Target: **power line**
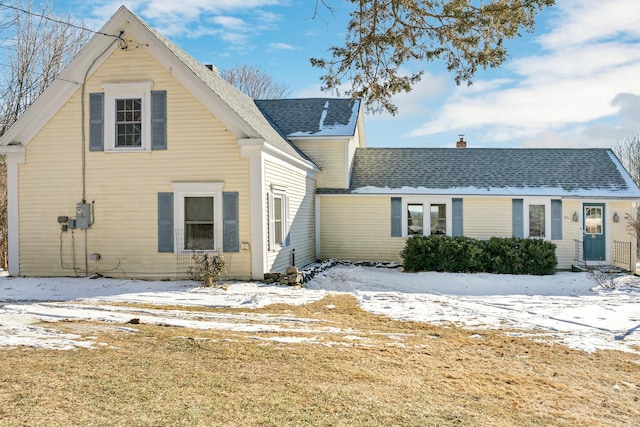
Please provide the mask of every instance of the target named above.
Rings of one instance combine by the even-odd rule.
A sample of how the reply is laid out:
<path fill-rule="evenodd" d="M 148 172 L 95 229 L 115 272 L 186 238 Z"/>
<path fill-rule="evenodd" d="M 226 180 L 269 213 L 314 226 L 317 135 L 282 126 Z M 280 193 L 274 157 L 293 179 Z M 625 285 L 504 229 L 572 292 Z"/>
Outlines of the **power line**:
<path fill-rule="evenodd" d="M 0 3 L 0 7 L 2 7 L 33 16 L 37 17 L 56 23 L 85 31 L 118 39 L 123 42 L 126 42 L 121 37 L 121 35 L 116 35 L 105 33 L 98 31 L 92 30 L 88 28 L 65 21 L 58 19 L 52 18 L 42 14 L 37 13 L 17 7 Z"/>

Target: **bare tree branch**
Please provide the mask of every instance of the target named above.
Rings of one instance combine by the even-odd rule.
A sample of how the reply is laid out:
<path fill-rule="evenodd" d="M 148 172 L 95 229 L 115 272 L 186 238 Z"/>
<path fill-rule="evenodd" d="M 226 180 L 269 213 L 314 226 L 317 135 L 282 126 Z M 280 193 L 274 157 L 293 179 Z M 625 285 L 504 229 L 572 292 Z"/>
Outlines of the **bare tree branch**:
<path fill-rule="evenodd" d="M 244 65 L 220 71 L 220 76 L 245 94 L 254 99 L 276 99 L 283 98 L 289 90 L 288 86 L 284 83 L 275 82 L 268 74 L 256 67 Z"/>
<path fill-rule="evenodd" d="M 338 93 L 342 83 L 348 83 L 351 87 L 343 93 L 362 99 L 370 112 L 387 111 L 395 115 L 397 108 L 391 100 L 396 93 L 409 92 L 422 76 L 423 70 L 404 76 L 399 68 L 408 63 L 443 61 L 449 71 L 454 72 L 457 85 L 463 82 L 470 84 L 478 68 L 491 68 L 501 66 L 508 56 L 503 41 L 519 36 L 521 31 L 534 31 L 535 17 L 541 10 L 554 4 L 554 0 L 488 0 L 482 3 L 468 0 L 346 0 L 354 5 L 344 45 L 331 47 L 332 59 L 312 58 L 311 64 L 326 71 L 322 77 L 323 89 Z"/>
<path fill-rule="evenodd" d="M 76 25 L 66 23 L 61 19 L 50 19 L 53 14 L 53 7 L 44 5 L 39 13 L 33 12 L 33 0 L 28 0 L 23 2 L 14 2 L 11 11 L 0 23 L 0 45 L 11 46 L 6 51 L 7 68 L 0 74 L 0 135 L 4 134 L 37 98 L 55 79 L 87 41 L 89 32 Z M 7 215 L 6 170 L 5 158 L 0 158 L 0 267 L 7 269 Z"/>

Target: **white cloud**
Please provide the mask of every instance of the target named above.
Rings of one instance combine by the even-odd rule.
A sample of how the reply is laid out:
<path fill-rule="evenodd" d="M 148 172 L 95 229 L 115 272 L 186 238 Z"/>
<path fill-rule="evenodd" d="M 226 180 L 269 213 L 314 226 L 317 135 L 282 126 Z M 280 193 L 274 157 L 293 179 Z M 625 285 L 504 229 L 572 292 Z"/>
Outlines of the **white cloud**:
<path fill-rule="evenodd" d="M 302 89 L 293 94 L 293 98 L 315 98 L 320 97 L 320 98 L 333 96 L 333 94 L 329 92 L 325 92 L 321 90 L 321 85 L 313 85 Z"/>
<path fill-rule="evenodd" d="M 112 16 L 119 7 L 123 5 L 149 22 L 166 36 L 189 35 L 195 34 L 189 27 L 198 26 L 199 21 L 215 18 L 227 18 L 232 14 L 252 12 L 248 16 L 254 17 L 257 25 L 263 27 L 268 23 L 275 23 L 278 19 L 278 15 L 260 10 L 264 7 L 288 4 L 288 0 L 218 0 L 214 1 L 208 0 L 152 0 L 148 1 L 132 0 L 107 0 L 94 3 L 92 15 L 103 22 Z M 255 30 L 254 23 L 245 25 L 244 30 Z M 233 34 L 230 38 L 237 38 Z"/>
<path fill-rule="evenodd" d="M 519 140 L 522 145 L 551 145 L 610 146 L 622 134 L 640 126 L 640 108 L 637 101 L 640 90 L 640 46 L 637 37 L 640 32 L 635 21 L 633 26 L 625 14 L 640 15 L 640 2 L 601 2 L 612 9 L 603 8 L 599 2 L 585 1 L 563 2 L 554 21 L 556 27 L 539 38 L 543 45 L 551 50 L 534 55 L 518 57 L 506 65 L 500 79 L 477 81 L 472 87 L 457 87 L 440 110 L 427 121 L 408 133 L 409 137 L 427 136 L 453 131 L 465 133 L 470 130 L 483 135 L 482 143 L 512 143 Z M 592 28 L 589 24 L 599 13 L 606 24 L 599 23 Z M 574 25 L 582 21 L 581 36 Z M 622 3 L 629 6 L 620 17 Z M 513 73 L 513 77 L 505 79 L 504 74 Z"/>
<path fill-rule="evenodd" d="M 275 50 L 283 50 L 292 51 L 297 49 L 293 46 L 289 44 L 283 43 L 272 43 L 268 46 L 272 49 Z"/>
<path fill-rule="evenodd" d="M 637 133 L 639 128 L 640 118 L 640 96 L 626 93 L 622 93 L 615 97 L 611 105 L 619 110 L 612 120 L 601 121 L 575 126 L 565 130 L 548 130 L 532 136 L 522 138 L 521 142 L 523 147 L 611 147 Z"/>
<path fill-rule="evenodd" d="M 211 22 L 221 27 L 225 30 L 230 31 L 242 31 L 246 29 L 247 23 L 243 20 L 239 18 L 231 16 L 224 16 L 220 15 L 212 18 Z"/>
<path fill-rule="evenodd" d="M 640 2 L 633 0 L 583 0 L 579 1 L 566 1 L 558 2 L 556 7 L 558 12 L 552 21 L 553 25 L 559 28 L 540 37 L 540 42 L 548 49 L 559 49 L 567 45 L 577 45 L 591 42 L 597 40 L 608 39 L 624 35 L 640 37 L 640 26 L 638 26 L 638 16 L 640 16 Z"/>

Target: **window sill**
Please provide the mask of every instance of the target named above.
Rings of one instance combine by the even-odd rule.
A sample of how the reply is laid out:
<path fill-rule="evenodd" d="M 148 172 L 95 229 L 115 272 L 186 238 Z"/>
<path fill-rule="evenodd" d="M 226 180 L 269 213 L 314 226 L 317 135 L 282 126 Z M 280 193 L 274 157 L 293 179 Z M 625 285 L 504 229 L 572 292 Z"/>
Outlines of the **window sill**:
<path fill-rule="evenodd" d="M 109 148 L 104 150 L 105 153 L 142 153 L 151 152 L 152 150 L 148 148 Z"/>

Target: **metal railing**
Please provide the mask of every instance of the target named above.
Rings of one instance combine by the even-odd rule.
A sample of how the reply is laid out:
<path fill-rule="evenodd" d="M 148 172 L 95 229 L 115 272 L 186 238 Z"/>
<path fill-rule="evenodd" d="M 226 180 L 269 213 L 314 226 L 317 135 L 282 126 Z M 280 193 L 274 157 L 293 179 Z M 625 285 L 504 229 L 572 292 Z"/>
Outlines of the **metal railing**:
<path fill-rule="evenodd" d="M 578 264 L 582 264 L 585 268 L 586 266 L 586 261 L 584 260 L 583 251 L 583 241 L 579 240 L 574 240 L 575 247 L 574 252 L 574 261 Z"/>
<path fill-rule="evenodd" d="M 612 260 L 613 264 L 630 271 L 635 271 L 634 265 L 632 263 L 632 242 L 613 241 L 613 255 Z"/>
<path fill-rule="evenodd" d="M 632 242 L 613 241 L 612 252 L 612 264 L 629 271 L 635 271 L 635 265 L 632 253 Z M 586 261 L 584 258 L 584 250 L 583 241 L 579 240 L 574 240 L 575 247 L 574 250 L 574 261 L 579 265 L 581 265 L 586 268 Z"/>

